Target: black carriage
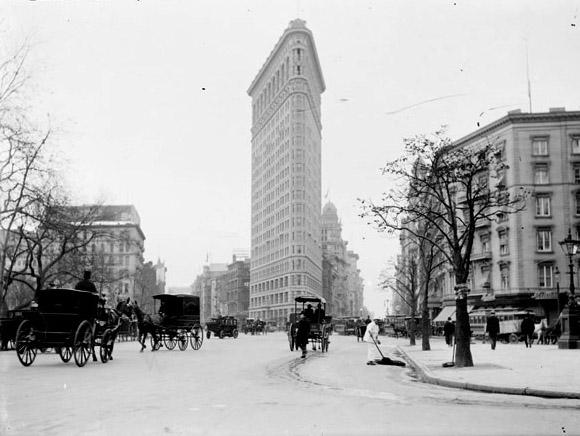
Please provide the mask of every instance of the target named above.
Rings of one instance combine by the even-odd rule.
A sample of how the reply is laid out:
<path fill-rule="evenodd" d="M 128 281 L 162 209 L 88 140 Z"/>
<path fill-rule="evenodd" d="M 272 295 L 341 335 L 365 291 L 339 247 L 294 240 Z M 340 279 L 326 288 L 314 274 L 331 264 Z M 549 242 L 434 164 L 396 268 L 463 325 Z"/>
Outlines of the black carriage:
<path fill-rule="evenodd" d="M 111 357 L 114 344 L 114 335 L 111 329 L 106 327 L 106 322 L 98 323 L 98 295 L 85 291 L 70 289 L 48 289 L 38 291 L 35 300 L 28 309 L 21 311 L 18 315 L 22 317 L 16 333 L 15 346 L 18 358 L 22 365 L 29 366 L 34 362 L 37 352 L 53 347 L 64 363 L 68 362 L 74 355 L 75 364 L 80 367 L 84 366 L 93 352 L 95 346 L 100 347 L 101 362 L 106 363 Z"/>
<path fill-rule="evenodd" d="M 242 327 L 242 332 L 245 334 L 251 333 L 253 335 L 255 332 L 254 327 L 255 319 L 253 318 L 247 318 L 244 323 Z"/>
<path fill-rule="evenodd" d="M 158 313 L 159 315 L 158 323 L 155 324 L 155 332 L 152 336 L 151 341 L 152 350 L 157 350 L 163 345 L 169 350 L 173 350 L 177 345 L 181 351 L 186 350 L 189 343 L 194 350 L 200 349 L 203 342 L 203 333 L 200 321 L 200 298 L 196 296 L 185 294 L 171 295 L 173 294 L 161 294 L 153 296 L 155 306 L 159 305 Z"/>
<path fill-rule="evenodd" d="M 233 337 L 234 339 L 238 337 L 238 326 L 237 319 L 231 316 L 222 316 L 215 318 L 211 318 L 206 324 L 206 336 L 209 340 L 212 334 L 222 339 L 227 336 Z"/>
<path fill-rule="evenodd" d="M 310 331 L 308 341 L 312 346 L 313 350 L 319 350 L 327 353 L 330 341 L 329 338 L 332 328 L 332 316 L 325 316 L 323 317 L 313 317 L 309 319 L 310 323 Z M 295 298 L 295 304 L 294 313 L 290 314 L 290 325 L 288 329 L 288 336 L 289 346 L 291 351 L 298 350 L 299 348 L 296 341 L 297 328 L 298 324 L 298 314 L 305 309 L 305 305 L 308 303 L 321 304 L 322 309 L 326 310 L 326 301 L 322 298 L 301 296 Z"/>

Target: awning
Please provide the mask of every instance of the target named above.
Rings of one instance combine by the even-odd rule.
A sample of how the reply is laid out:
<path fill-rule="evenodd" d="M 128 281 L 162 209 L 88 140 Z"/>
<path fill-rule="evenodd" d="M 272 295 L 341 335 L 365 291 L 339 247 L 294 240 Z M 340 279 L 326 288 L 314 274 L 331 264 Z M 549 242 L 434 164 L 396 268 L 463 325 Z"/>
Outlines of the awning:
<path fill-rule="evenodd" d="M 452 317 L 452 319 L 454 319 L 455 311 L 455 306 L 444 306 L 442 310 L 436 317 L 433 322 L 446 322 L 448 317 Z"/>

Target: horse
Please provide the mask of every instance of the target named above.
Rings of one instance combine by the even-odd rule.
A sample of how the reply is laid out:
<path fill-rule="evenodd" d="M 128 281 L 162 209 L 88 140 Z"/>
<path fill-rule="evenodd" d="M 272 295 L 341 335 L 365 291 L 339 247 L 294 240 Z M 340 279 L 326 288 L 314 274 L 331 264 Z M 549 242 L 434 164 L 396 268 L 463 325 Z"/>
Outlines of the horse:
<path fill-rule="evenodd" d="M 157 334 L 158 329 L 154 317 L 158 317 L 156 315 L 152 315 L 144 313 L 139 306 L 135 303 L 132 307 L 137 319 L 138 331 L 138 341 L 141 346 L 141 353 L 146 347 L 145 343 L 148 333 L 152 336 L 154 343 L 156 343 L 160 340 Z M 155 345 L 152 351 L 155 351 Z"/>

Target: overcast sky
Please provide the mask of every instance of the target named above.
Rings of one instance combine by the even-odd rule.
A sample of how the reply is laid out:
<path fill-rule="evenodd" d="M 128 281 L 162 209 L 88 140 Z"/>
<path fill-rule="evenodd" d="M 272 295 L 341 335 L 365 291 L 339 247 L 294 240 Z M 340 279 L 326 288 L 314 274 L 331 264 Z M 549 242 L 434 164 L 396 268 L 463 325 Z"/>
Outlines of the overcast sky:
<path fill-rule="evenodd" d="M 533 111 L 543 111 L 564 105 L 568 110 L 580 110 L 580 2 L 512 1 L 431 1 L 427 2 L 349 1 L 119 1 L 109 2 L 3 2 L 0 6 L 0 40 L 5 50 L 29 37 L 32 47 L 27 66 L 33 77 L 32 110 L 56 129 L 55 144 L 66 159 L 66 177 L 80 203 L 103 201 L 113 204 L 135 204 L 146 236 L 145 259 L 155 261 L 159 257 L 167 263 L 168 285 L 190 285 L 208 257 L 211 262 L 230 262 L 233 250 L 250 248 L 250 99 L 245 92 L 291 19 L 304 18 L 315 39 L 327 89 L 322 98 L 322 191 L 337 207 L 349 247 L 360 254 L 360 269 L 367 285 L 367 304 L 376 311 L 381 310 L 383 296 L 374 290 L 380 270 L 397 252 L 397 240 L 381 237 L 358 217 L 358 197 L 375 198 L 388 188 L 379 170 L 383 163 L 399 155 L 403 138 L 418 133 L 427 133 L 447 124 L 450 137 L 458 138 L 518 107 L 527 112 L 526 46 L 528 52 Z"/>

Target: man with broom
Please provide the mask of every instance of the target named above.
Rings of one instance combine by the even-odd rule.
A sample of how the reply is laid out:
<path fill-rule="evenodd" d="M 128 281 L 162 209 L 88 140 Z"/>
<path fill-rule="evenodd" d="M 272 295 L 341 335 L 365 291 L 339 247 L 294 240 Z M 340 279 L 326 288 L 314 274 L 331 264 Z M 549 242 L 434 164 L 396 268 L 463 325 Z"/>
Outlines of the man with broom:
<path fill-rule="evenodd" d="M 367 365 L 376 365 L 375 361 L 381 358 L 377 353 L 378 349 L 376 344 L 380 344 L 379 337 L 379 328 L 374 319 L 366 326 L 366 330 L 363 339 L 363 341 L 367 343 Z"/>

